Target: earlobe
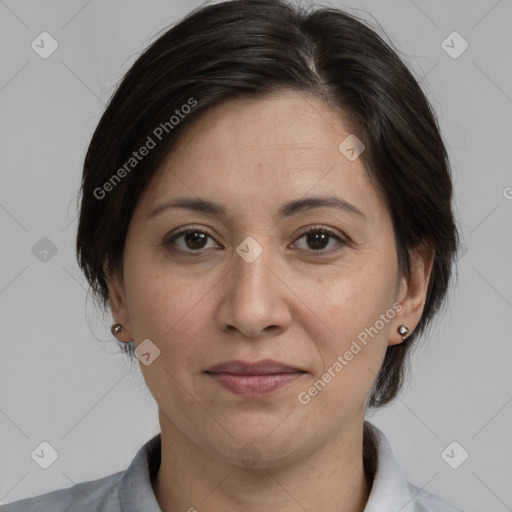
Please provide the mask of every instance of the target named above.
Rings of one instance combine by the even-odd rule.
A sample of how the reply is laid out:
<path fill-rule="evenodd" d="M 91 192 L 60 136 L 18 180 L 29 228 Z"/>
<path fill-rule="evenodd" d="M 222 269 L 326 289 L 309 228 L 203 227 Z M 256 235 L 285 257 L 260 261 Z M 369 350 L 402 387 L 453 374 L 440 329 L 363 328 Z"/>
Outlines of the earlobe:
<path fill-rule="evenodd" d="M 111 327 L 111 331 L 112 335 L 122 342 L 131 342 L 134 340 L 133 339 L 122 325 L 118 323 L 114 323 Z"/>
<path fill-rule="evenodd" d="M 119 273 L 110 269 L 106 261 L 103 267 L 108 290 L 110 307 L 114 322 L 111 327 L 111 332 L 119 341 L 128 342 L 133 341 L 133 337 L 131 333 L 131 325 L 127 309 L 123 283 Z"/>
<path fill-rule="evenodd" d="M 404 276 L 401 280 L 398 295 L 398 299 L 401 305 L 401 309 L 399 313 L 396 317 L 396 330 L 392 332 L 389 341 L 389 345 L 393 345 L 398 344 L 405 340 L 411 334 L 418 324 L 421 318 L 425 304 L 429 287 L 434 258 L 434 248 L 428 241 L 421 242 L 410 251 L 410 274 L 407 280 Z M 401 325 L 408 329 L 408 334 L 402 329 L 400 329 Z M 400 331 L 406 334 L 404 335 Z"/>

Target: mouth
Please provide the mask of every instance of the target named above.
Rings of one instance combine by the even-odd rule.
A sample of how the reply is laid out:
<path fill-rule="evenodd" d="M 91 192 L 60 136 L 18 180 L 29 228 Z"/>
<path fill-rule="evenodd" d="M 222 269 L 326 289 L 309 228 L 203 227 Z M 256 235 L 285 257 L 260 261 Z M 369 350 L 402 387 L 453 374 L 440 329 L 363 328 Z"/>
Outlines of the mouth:
<path fill-rule="evenodd" d="M 255 363 L 240 361 L 229 361 L 215 365 L 205 372 L 211 378 L 225 388 L 238 395 L 248 397 L 252 397 L 264 395 L 271 393 L 288 386 L 307 372 L 297 367 L 285 364 L 277 361 L 267 359 Z"/>

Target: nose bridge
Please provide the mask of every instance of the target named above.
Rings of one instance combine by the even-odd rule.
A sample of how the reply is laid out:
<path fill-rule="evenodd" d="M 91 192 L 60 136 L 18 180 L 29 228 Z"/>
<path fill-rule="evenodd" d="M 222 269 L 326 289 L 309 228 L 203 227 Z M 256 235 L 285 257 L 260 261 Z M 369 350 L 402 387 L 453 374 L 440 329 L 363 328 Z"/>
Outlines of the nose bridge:
<path fill-rule="evenodd" d="M 267 242 L 266 246 L 248 237 L 237 247 L 236 252 L 233 256 L 232 268 L 224 289 L 224 295 L 219 315 L 219 319 L 224 325 L 234 327 L 248 336 L 256 336 L 268 327 L 284 327 L 289 319 L 286 306 L 283 301 L 282 291 L 282 285 L 274 274 L 274 269 L 277 265 L 273 255 L 269 237 L 266 238 Z"/>
<path fill-rule="evenodd" d="M 272 301 L 275 292 L 272 281 L 276 278 L 271 271 L 272 263 L 272 251 L 268 237 L 266 246 L 251 237 L 247 237 L 237 248 L 233 260 L 231 292 L 236 295 L 238 299 L 247 300 L 254 306 Z"/>

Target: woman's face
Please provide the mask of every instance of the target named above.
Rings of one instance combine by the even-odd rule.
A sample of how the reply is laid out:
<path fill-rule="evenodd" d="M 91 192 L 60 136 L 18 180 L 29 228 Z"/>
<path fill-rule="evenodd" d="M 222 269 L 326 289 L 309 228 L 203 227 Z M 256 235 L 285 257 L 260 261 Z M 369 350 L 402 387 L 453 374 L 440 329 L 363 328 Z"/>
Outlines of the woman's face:
<path fill-rule="evenodd" d="M 368 394 L 380 368 L 388 345 L 402 341 L 395 328 L 403 322 L 412 330 L 419 320 L 423 303 L 399 276 L 391 216 L 372 186 L 360 158 L 350 150 L 351 131 L 343 117 L 318 100 L 289 92 L 262 99 L 230 101 L 204 114 L 189 126 L 165 162 L 162 175 L 142 196 L 130 224 L 124 252 L 124 281 L 113 279 L 109 285 L 115 319 L 123 324 L 143 354 L 140 366 L 148 386 L 159 407 L 162 432 L 173 432 L 210 455 L 242 466 L 248 455 L 261 466 L 298 459 L 352 428 L 361 428 Z M 301 371 L 284 373 L 280 368 L 255 370 L 260 376 L 236 376 L 242 371 L 233 367 L 227 373 L 207 373 L 216 364 L 232 361 L 258 362 L 268 358 Z M 183 199 L 215 203 L 218 212 L 168 204 Z M 305 201 L 329 199 L 330 203 L 320 206 Z M 185 227 L 192 233 L 174 236 Z"/>

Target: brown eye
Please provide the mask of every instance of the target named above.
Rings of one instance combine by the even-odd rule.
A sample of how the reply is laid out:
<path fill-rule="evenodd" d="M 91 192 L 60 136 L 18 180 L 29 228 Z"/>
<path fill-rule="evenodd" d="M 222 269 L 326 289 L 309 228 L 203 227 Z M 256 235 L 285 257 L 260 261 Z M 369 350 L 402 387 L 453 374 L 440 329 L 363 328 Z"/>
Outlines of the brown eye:
<path fill-rule="evenodd" d="M 315 251 L 331 252 L 331 248 L 326 249 L 333 238 L 338 244 L 345 245 L 344 240 L 333 232 L 324 228 L 313 227 L 304 232 L 299 239 L 305 239 L 307 247 L 306 250 Z"/>
<path fill-rule="evenodd" d="M 299 240 L 304 239 L 307 245 L 299 248 L 312 253 L 329 253 L 337 250 L 337 246 L 344 246 L 348 243 L 334 232 L 325 228 L 317 227 L 313 227 L 304 232 L 299 238 Z M 173 235 L 163 244 L 171 250 L 175 250 L 187 253 L 200 253 L 200 251 L 208 248 L 208 239 L 214 240 L 209 234 L 199 229 L 190 228 L 186 228 Z"/>
<path fill-rule="evenodd" d="M 194 252 L 206 248 L 206 245 L 208 238 L 212 238 L 206 233 L 197 229 L 186 229 L 174 234 L 169 240 L 165 242 L 165 245 L 187 252 Z M 182 238 L 182 242 L 177 245 L 176 241 Z"/>

